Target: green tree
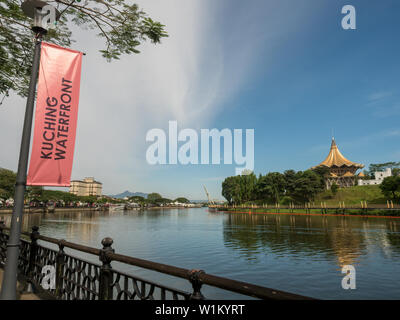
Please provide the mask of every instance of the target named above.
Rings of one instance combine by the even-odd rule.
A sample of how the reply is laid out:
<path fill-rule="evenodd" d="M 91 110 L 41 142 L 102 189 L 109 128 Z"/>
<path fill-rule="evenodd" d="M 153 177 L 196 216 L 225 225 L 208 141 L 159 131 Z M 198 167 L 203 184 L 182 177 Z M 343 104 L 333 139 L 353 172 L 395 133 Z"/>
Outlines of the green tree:
<path fill-rule="evenodd" d="M 376 164 L 371 164 L 369 165 L 369 169 L 370 173 L 372 173 L 376 171 L 383 171 L 387 168 L 389 168 L 393 170 L 395 168 L 399 168 L 400 166 L 400 162 L 388 162 L 384 163 Z"/>
<path fill-rule="evenodd" d="M 95 203 L 97 201 L 97 197 L 95 196 L 81 196 L 80 199 L 80 201 L 85 202 L 91 204 Z"/>
<path fill-rule="evenodd" d="M 324 166 L 319 166 L 311 170 L 314 172 L 322 178 L 326 178 L 329 174 L 330 170 L 328 167 Z"/>
<path fill-rule="evenodd" d="M 190 202 L 187 198 L 181 197 L 179 197 L 175 199 L 174 202 L 185 203 L 190 203 Z"/>
<path fill-rule="evenodd" d="M 272 201 L 279 204 L 281 198 L 284 196 L 285 192 L 286 181 L 285 180 L 285 176 L 278 172 L 272 172 L 264 176 L 260 176 L 257 182 L 257 199 L 262 200 Z"/>
<path fill-rule="evenodd" d="M 316 195 L 324 190 L 323 178 L 312 170 L 305 170 L 307 171 L 297 173 L 297 178 L 295 183 L 295 187 L 292 196 L 297 202 L 308 202 L 314 199 Z"/>
<path fill-rule="evenodd" d="M 150 202 L 154 202 L 158 199 L 160 199 L 163 197 L 160 194 L 156 193 L 150 193 L 147 198 L 148 201 Z"/>
<path fill-rule="evenodd" d="M 222 196 L 227 200 L 229 205 L 232 205 L 235 193 L 236 186 L 238 182 L 236 177 L 234 176 L 230 177 L 228 177 L 223 181 L 222 186 Z"/>
<path fill-rule="evenodd" d="M 239 184 L 240 188 L 239 188 L 241 203 L 245 203 L 252 200 L 255 200 L 256 197 L 255 192 L 257 182 L 257 178 L 254 173 L 250 173 L 250 174 L 241 175 L 237 176 L 239 181 Z"/>
<path fill-rule="evenodd" d="M 230 204 L 241 204 L 256 199 L 256 191 L 257 177 L 252 172 L 249 174 L 239 175 L 226 178 L 222 184 L 222 194 L 228 202 Z"/>
<path fill-rule="evenodd" d="M 55 28 L 51 28 L 43 40 L 63 46 L 69 47 L 73 41 L 70 26 L 75 25 L 83 29 L 91 29 L 96 31 L 98 36 L 104 40 L 104 48 L 99 51 L 109 62 L 113 59 L 119 59 L 122 54 L 139 53 L 138 47 L 143 42 L 148 40 L 155 44 L 160 42 L 162 38 L 168 36 L 160 22 L 154 21 L 136 5 L 122 0 L 89 0 L 83 1 L 55 0 L 57 8 L 62 14 Z M 9 90 L 13 90 L 20 95 L 27 95 L 33 52 L 32 32 L 30 30 L 31 19 L 24 14 L 20 6 L 22 1 L 16 0 L 2 0 L 0 8 L 0 94 L 8 94 Z"/>
<path fill-rule="evenodd" d="M 6 198 L 13 197 L 16 180 L 16 175 L 13 171 L 2 168 L 0 168 L 0 197 L 2 198 Z"/>
<path fill-rule="evenodd" d="M 379 186 L 383 194 L 387 197 L 394 199 L 399 199 L 400 197 L 400 176 L 389 176 L 391 177 L 386 177 Z"/>
<path fill-rule="evenodd" d="M 363 180 L 370 180 L 374 178 L 370 171 L 366 170 L 363 170 L 364 177 L 360 178 Z"/>
<path fill-rule="evenodd" d="M 284 172 L 283 177 L 285 181 L 285 193 L 286 195 L 290 195 L 293 194 L 295 188 L 295 184 L 297 177 L 297 173 L 293 170 L 287 170 L 285 171 Z"/>
<path fill-rule="evenodd" d="M 140 196 L 133 196 L 131 197 L 127 200 L 137 203 L 142 203 L 146 202 L 146 199 L 144 197 Z"/>
<path fill-rule="evenodd" d="M 173 202 L 171 199 L 165 198 L 158 198 L 160 199 L 156 199 L 154 202 L 157 204 L 167 204 Z"/>
<path fill-rule="evenodd" d="M 289 196 L 285 196 L 281 199 L 280 204 L 284 205 L 288 205 L 292 203 L 293 201 L 293 199 Z"/>
<path fill-rule="evenodd" d="M 26 196 L 28 196 L 30 198 L 40 198 L 40 197 L 43 193 L 44 190 L 42 186 L 28 186 L 26 192 Z"/>
<path fill-rule="evenodd" d="M 392 175 L 395 176 L 399 176 L 400 174 L 400 168 L 394 168 L 392 171 Z"/>
<path fill-rule="evenodd" d="M 325 182 L 325 180 L 328 176 L 330 172 L 330 170 L 328 167 L 324 166 L 320 166 L 316 168 L 313 168 L 315 169 L 305 171 L 305 172 L 310 171 L 316 173 L 319 178 L 320 187 L 323 191 L 326 187 Z"/>

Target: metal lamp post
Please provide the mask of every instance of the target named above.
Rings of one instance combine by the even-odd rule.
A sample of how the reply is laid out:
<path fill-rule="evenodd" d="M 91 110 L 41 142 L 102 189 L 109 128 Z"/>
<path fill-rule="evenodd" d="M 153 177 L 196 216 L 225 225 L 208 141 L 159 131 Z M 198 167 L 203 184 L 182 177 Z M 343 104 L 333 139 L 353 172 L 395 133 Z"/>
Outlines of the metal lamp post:
<path fill-rule="evenodd" d="M 7 252 L 3 278 L 3 282 L 0 295 L 0 299 L 5 300 L 16 300 L 17 273 L 21 230 L 24 207 L 24 195 L 26 187 L 27 171 L 30 143 L 33 113 L 34 109 L 35 94 L 40 60 L 41 39 L 43 35 L 47 33 L 47 25 L 44 20 L 46 14 L 46 10 L 41 11 L 44 6 L 48 6 L 55 13 L 53 16 L 56 21 L 61 14 L 55 8 L 42 1 L 36 0 L 27 0 L 21 5 L 22 9 L 27 16 L 33 19 L 32 29 L 35 34 L 35 47 L 30 82 L 23 128 L 15 190 L 14 199 L 14 206 L 11 224 L 9 239 L 7 246 Z"/>

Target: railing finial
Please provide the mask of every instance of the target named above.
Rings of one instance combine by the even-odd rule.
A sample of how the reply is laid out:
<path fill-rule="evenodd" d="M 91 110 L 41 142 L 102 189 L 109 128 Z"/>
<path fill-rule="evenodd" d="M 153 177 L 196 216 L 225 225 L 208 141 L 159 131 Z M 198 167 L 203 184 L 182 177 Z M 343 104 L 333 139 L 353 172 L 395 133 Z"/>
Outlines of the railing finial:
<path fill-rule="evenodd" d="M 101 242 L 102 246 L 103 244 L 103 249 L 105 249 L 112 246 L 113 242 L 113 239 L 109 237 L 104 238 Z"/>
<path fill-rule="evenodd" d="M 193 269 L 189 271 L 188 276 L 193 288 L 193 292 L 190 296 L 189 300 L 203 300 L 205 299 L 202 293 L 201 292 L 201 288 L 203 284 L 201 280 L 200 279 L 200 275 L 205 273 L 203 270 Z"/>
<path fill-rule="evenodd" d="M 99 258 L 102 264 L 100 271 L 99 288 L 99 300 L 112 300 L 113 296 L 112 287 L 113 280 L 113 276 L 111 264 L 112 259 L 107 256 L 107 253 L 115 253 L 114 249 L 111 247 L 113 243 L 113 239 L 109 237 L 105 237 L 100 243 L 104 246 L 100 251 Z"/>
<path fill-rule="evenodd" d="M 110 264 L 111 260 L 113 260 L 108 257 L 107 258 L 107 253 L 113 253 L 116 251 L 112 248 L 113 240 L 113 239 L 109 237 L 105 237 L 101 242 L 101 243 L 103 246 L 104 247 L 100 250 L 100 254 L 99 258 L 102 263 L 103 261 L 103 265 L 105 265 Z"/>
<path fill-rule="evenodd" d="M 39 231 L 39 227 L 37 226 L 32 226 L 32 231 L 30 237 L 32 241 L 36 244 L 39 236 L 40 235 Z"/>

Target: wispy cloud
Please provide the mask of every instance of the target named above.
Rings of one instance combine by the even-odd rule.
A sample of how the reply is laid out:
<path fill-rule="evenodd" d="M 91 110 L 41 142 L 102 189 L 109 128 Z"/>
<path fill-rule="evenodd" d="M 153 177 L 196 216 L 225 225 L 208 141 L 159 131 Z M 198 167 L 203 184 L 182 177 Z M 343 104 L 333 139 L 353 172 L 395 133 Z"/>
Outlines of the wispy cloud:
<path fill-rule="evenodd" d="M 369 103 L 376 102 L 391 96 L 393 95 L 393 93 L 389 91 L 379 91 L 381 92 L 377 92 L 370 94 L 367 98 L 367 99 Z"/>
<path fill-rule="evenodd" d="M 169 120 L 177 120 L 180 127 L 207 128 L 213 120 L 223 112 L 229 112 L 229 104 L 252 77 L 253 72 L 257 71 L 259 61 L 268 61 L 270 53 L 278 48 L 280 43 L 299 30 L 299 22 L 308 21 L 311 13 L 308 7 L 301 5 L 292 11 L 292 1 L 268 2 L 256 0 L 250 4 L 237 1 L 232 6 L 232 1 L 193 0 L 189 1 L 175 0 L 138 0 L 138 4 L 153 18 L 165 24 L 170 37 L 163 40 L 163 44 L 156 46 L 147 43 L 141 47 L 141 55 L 125 56 L 119 61 L 108 63 L 97 52 L 104 44 L 90 32 L 74 28 L 74 36 L 77 40 L 73 48 L 86 52 L 83 65 L 76 148 L 72 178 L 82 178 L 86 176 L 94 176 L 103 183 L 105 193 L 113 194 L 127 189 L 145 191 L 159 190 L 162 185 L 154 185 L 155 180 L 161 181 L 166 170 L 150 166 L 146 163 L 145 152 L 148 145 L 145 140 L 146 132 L 153 128 L 167 128 Z M 7 167 L 16 170 L 25 101 L 15 96 L 6 100 L 0 111 L 0 136 L 7 136 L 7 139 L 1 139 L 0 148 L 8 152 L 2 152 L 1 161 Z M 187 191 L 187 185 L 177 183 L 177 187 Z M 170 184 L 164 183 L 170 193 Z"/>
<path fill-rule="evenodd" d="M 392 116 L 396 116 L 400 115 L 400 95 L 393 91 L 380 91 L 371 94 L 367 96 L 366 106 L 373 116 L 379 118 L 383 118 Z"/>

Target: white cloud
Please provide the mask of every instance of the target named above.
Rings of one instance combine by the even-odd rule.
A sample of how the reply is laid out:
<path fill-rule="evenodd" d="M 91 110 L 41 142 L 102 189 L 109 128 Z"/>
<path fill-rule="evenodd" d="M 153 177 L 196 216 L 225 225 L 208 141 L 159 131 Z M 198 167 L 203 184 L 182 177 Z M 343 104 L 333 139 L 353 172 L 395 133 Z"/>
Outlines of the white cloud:
<path fill-rule="evenodd" d="M 141 55 L 125 56 L 119 61 L 107 63 L 97 51 L 103 47 L 102 41 L 91 32 L 74 28 L 74 36 L 78 41 L 73 45 L 74 49 L 86 52 L 83 63 L 77 137 L 72 178 L 82 178 L 86 176 L 94 176 L 103 183 L 105 193 L 113 194 L 128 189 L 132 191 L 158 191 L 158 186 L 149 184 L 147 177 L 163 170 L 147 164 L 145 160 L 146 143 L 145 134 L 151 128 L 167 128 L 169 120 L 177 120 L 180 127 L 207 128 L 220 113 L 229 109 L 227 102 L 235 97 L 257 67 L 257 63 L 268 58 L 265 54 L 277 48 L 283 34 L 298 31 L 298 21 L 307 21 L 308 9 L 302 6 L 294 12 L 289 1 L 283 1 L 284 5 L 256 0 L 254 4 L 243 3 L 240 8 L 231 6 L 229 1 L 216 3 L 209 0 L 194 0 L 190 1 L 176 0 L 141 0 L 137 3 L 154 19 L 165 24 L 170 37 L 163 40 L 161 45 L 144 44 L 141 48 Z M 16 170 L 25 101 L 15 96 L 7 99 L 0 109 L 0 144 L 1 152 L 0 165 Z"/>

